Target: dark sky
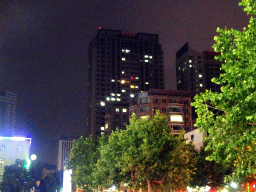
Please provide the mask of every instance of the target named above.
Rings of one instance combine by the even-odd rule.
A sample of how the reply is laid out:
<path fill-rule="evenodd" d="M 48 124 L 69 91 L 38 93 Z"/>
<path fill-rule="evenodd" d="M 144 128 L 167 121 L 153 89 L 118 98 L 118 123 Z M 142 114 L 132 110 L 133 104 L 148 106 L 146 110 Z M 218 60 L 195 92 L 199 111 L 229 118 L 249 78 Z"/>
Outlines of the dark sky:
<path fill-rule="evenodd" d="M 175 90 L 175 53 L 187 42 L 191 43 L 192 48 L 199 51 L 212 50 L 213 38 L 217 27 L 235 28 L 240 30 L 247 25 L 249 19 L 238 4 L 239 0 L 118 0 L 48 0 L 22 0 L 18 1 L 0 0 L 0 90 L 10 90 L 18 93 L 17 127 L 21 132 L 28 133 L 33 137 L 33 150 L 41 160 L 56 164 L 57 153 L 57 138 L 59 134 L 72 134 L 79 135 L 83 133 L 86 101 L 85 97 L 86 93 L 85 88 L 87 57 L 87 49 L 89 42 L 96 34 L 98 27 L 114 29 L 133 33 L 142 32 L 159 34 L 160 40 L 164 53 L 166 88 Z"/>

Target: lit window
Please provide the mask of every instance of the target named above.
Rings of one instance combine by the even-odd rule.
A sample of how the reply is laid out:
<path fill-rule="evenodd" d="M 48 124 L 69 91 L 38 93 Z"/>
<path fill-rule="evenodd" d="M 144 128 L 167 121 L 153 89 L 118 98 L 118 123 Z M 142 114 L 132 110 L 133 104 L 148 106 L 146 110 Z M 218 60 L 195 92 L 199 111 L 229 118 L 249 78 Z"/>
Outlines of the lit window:
<path fill-rule="evenodd" d="M 4 166 L 5 164 L 4 159 L 0 159 L 0 166 Z"/>
<path fill-rule="evenodd" d="M 115 82 L 114 78 L 113 80 L 112 78 L 111 82 Z"/>
<path fill-rule="evenodd" d="M 149 84 L 149 82 L 145 82 L 145 84 Z"/>
<path fill-rule="evenodd" d="M 189 67 L 192 67 L 192 65 L 189 65 Z"/>
<path fill-rule="evenodd" d="M 139 118 L 144 119 L 149 119 L 149 116 L 142 116 Z"/>
<path fill-rule="evenodd" d="M 123 74 L 126 72 L 122 71 L 122 75 Z"/>
<path fill-rule="evenodd" d="M 199 74 L 200 79 L 202 76 L 202 74 Z"/>
<path fill-rule="evenodd" d="M 133 98 L 134 98 L 134 94 L 130 94 L 130 97 Z"/>
<path fill-rule="evenodd" d="M 122 49 L 122 52 L 125 52 L 125 49 Z"/>
<path fill-rule="evenodd" d="M 105 127 L 101 127 L 101 131 L 104 131 L 105 129 Z"/>
<path fill-rule="evenodd" d="M 106 124 L 105 127 L 105 129 L 108 129 L 108 124 Z"/>
<path fill-rule="evenodd" d="M 189 60 L 189 63 L 192 63 L 192 60 Z"/>
<path fill-rule="evenodd" d="M 16 149 L 17 152 L 21 152 L 21 146 L 17 146 Z"/>
<path fill-rule="evenodd" d="M 172 122 L 183 122 L 183 116 L 179 115 L 174 115 L 170 116 L 171 123 Z"/>
<path fill-rule="evenodd" d="M 145 60 L 145 62 L 148 62 L 148 60 Z"/>
<path fill-rule="evenodd" d="M 119 112 L 119 108 L 116 108 L 115 111 L 118 112 Z"/>
<path fill-rule="evenodd" d="M 119 98 L 115 99 L 118 101 L 121 101 L 121 99 Z"/>
<path fill-rule="evenodd" d="M 145 55 L 144 58 L 148 58 L 148 55 Z"/>
<path fill-rule="evenodd" d="M 150 59 L 152 59 L 152 56 L 149 56 Z"/>
<path fill-rule="evenodd" d="M 139 77 L 135 77 L 135 79 L 139 79 Z"/>
<path fill-rule="evenodd" d="M 203 87 L 203 84 L 200 84 L 200 87 Z"/>
<path fill-rule="evenodd" d="M 139 86 L 135 86 L 136 90 L 138 87 Z"/>
<path fill-rule="evenodd" d="M 115 101 L 115 97 L 114 99 L 112 96 L 111 101 Z"/>
<path fill-rule="evenodd" d="M 125 50 L 127 54 L 128 53 L 131 51 L 127 49 Z"/>
<path fill-rule="evenodd" d="M 115 94 L 113 93 L 111 93 L 111 96 L 115 96 Z"/>
<path fill-rule="evenodd" d="M 105 99 L 108 101 L 111 99 L 108 97 Z"/>
<path fill-rule="evenodd" d="M 126 113 L 127 111 L 128 110 L 124 108 L 123 107 L 122 112 Z"/>
<path fill-rule="evenodd" d="M 134 87 L 134 85 L 129 86 L 133 89 Z"/>
<path fill-rule="evenodd" d="M 180 70 L 180 67 L 178 67 L 178 70 Z"/>
<path fill-rule="evenodd" d="M 122 90 L 123 93 L 127 91 L 123 89 Z"/>
<path fill-rule="evenodd" d="M 105 106 L 105 102 L 101 101 L 100 104 L 101 106 Z"/>
<path fill-rule="evenodd" d="M 121 84 L 124 84 L 125 82 L 125 80 L 121 80 Z"/>
<path fill-rule="evenodd" d="M 122 57 L 122 61 L 125 61 L 127 59 L 123 58 Z"/>
<path fill-rule="evenodd" d="M 117 96 L 121 96 L 121 94 L 117 94 Z"/>

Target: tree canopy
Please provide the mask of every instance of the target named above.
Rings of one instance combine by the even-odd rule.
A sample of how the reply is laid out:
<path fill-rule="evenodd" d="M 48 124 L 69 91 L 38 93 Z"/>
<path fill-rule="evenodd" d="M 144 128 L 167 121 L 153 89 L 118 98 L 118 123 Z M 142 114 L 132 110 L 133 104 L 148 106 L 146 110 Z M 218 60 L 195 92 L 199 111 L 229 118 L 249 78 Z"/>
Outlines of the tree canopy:
<path fill-rule="evenodd" d="M 256 1 L 252 0 L 244 0 L 239 3 L 240 6 L 244 6 L 244 9 L 250 17 L 248 27 L 241 31 L 233 29 L 217 29 L 219 35 L 214 38 L 215 43 L 213 47 L 216 52 L 220 52 L 222 54 L 216 58 L 223 62 L 221 69 L 223 73 L 217 78 L 212 79 L 213 82 L 221 85 L 221 93 L 207 91 L 195 97 L 195 102 L 191 105 L 195 106 L 198 117 L 196 122 L 196 126 L 200 127 L 202 131 L 209 133 L 207 150 L 212 150 L 212 154 L 209 156 L 209 160 L 214 160 L 217 162 L 221 162 L 227 165 L 234 164 L 235 168 L 234 176 L 237 178 L 243 178 L 249 175 L 255 175 L 256 165 L 256 130 L 255 126 L 256 120 L 256 36 L 256 22 L 255 18 L 256 10 Z"/>

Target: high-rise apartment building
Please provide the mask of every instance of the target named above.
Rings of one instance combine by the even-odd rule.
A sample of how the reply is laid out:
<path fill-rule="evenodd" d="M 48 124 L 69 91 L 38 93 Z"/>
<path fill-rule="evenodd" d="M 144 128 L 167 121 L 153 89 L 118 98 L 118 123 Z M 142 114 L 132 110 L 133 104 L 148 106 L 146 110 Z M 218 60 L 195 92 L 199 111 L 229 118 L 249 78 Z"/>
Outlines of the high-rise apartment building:
<path fill-rule="evenodd" d="M 176 69 L 177 85 L 177 89 L 180 90 L 192 91 L 201 92 L 205 90 L 205 89 L 209 89 L 213 91 L 220 91 L 220 86 L 213 83 L 211 80 L 214 77 L 219 77 L 220 73 L 221 62 L 213 58 L 220 54 L 212 51 L 206 51 L 200 52 L 193 50 L 187 42 L 176 54 Z"/>
<path fill-rule="evenodd" d="M 0 91 L 0 132 L 7 131 L 7 130 L 12 131 L 14 130 L 15 126 L 16 115 L 17 99 L 17 94 L 9 91 Z"/>
<path fill-rule="evenodd" d="M 100 135 L 104 131 L 105 125 L 106 108 L 111 108 L 112 104 L 123 106 L 127 106 L 132 98 L 133 99 L 138 92 L 149 90 L 151 88 L 164 89 L 164 73 L 163 54 L 161 46 L 159 43 L 159 37 L 157 34 L 139 33 L 123 33 L 118 30 L 103 29 L 99 27 L 96 37 L 90 42 L 89 49 L 88 78 L 88 120 L 89 134 L 96 136 Z"/>

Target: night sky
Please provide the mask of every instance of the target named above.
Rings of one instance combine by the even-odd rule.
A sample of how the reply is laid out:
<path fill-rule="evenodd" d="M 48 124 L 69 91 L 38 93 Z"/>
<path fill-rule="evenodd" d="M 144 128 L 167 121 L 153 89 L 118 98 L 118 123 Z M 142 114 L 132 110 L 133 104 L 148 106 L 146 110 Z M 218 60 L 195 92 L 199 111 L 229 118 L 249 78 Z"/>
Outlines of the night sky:
<path fill-rule="evenodd" d="M 238 4 L 239 0 L 118 0 L 96 0 L 92 1 L 84 0 L 54 0 L 48 1 L 44 0 L 22 0 L 18 1 L 0 0 L 0 90 L 8 90 L 17 92 L 18 96 L 17 123 L 18 134 L 32 135 L 33 141 L 32 152 L 36 153 L 40 160 L 55 164 L 57 163 L 57 147 L 58 135 L 63 134 L 82 135 L 84 130 L 84 121 L 86 109 L 85 90 L 86 80 L 89 41 L 96 36 L 98 27 L 122 30 L 120 31 L 134 33 L 141 32 L 158 34 L 164 54 L 166 89 L 175 89 L 175 54 L 186 42 L 190 43 L 193 49 L 199 51 L 212 50 L 213 38 L 217 27 L 241 29 L 247 26 L 249 18 Z"/>

